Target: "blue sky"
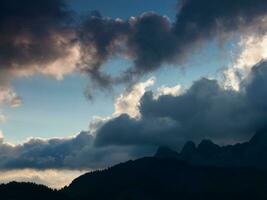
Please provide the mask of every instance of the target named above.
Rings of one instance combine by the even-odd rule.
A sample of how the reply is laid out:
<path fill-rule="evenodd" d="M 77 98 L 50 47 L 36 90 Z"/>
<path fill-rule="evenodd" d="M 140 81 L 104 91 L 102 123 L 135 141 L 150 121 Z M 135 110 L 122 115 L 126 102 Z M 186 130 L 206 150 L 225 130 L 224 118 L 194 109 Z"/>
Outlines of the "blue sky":
<path fill-rule="evenodd" d="M 66 76 L 64 79 L 59 81 L 52 78 L 40 75 L 17 79 L 12 82 L 14 88 L 18 95 L 22 97 L 24 103 L 19 107 L 13 108 L 5 106 L 2 111 L 7 117 L 7 122 L 0 124 L 0 129 L 4 133 L 6 142 L 18 143 L 30 137 L 46 137 L 44 138 L 70 136 L 83 130 L 87 130 L 90 122 L 94 116 L 110 116 L 114 110 L 114 98 L 123 91 L 123 86 L 117 87 L 112 95 L 98 93 L 93 102 L 88 100 L 84 94 L 86 88 L 89 83 L 87 76 L 76 73 Z M 189 61 L 181 66 L 177 65 L 163 67 L 158 71 L 147 74 L 141 80 L 145 80 L 153 76 L 157 77 L 157 82 L 152 88 L 156 88 L 162 85 L 172 86 L 178 84 L 189 87 L 192 81 L 196 80 L 203 76 L 216 77 L 220 69 L 229 65 L 231 58 L 231 52 L 232 46 L 226 44 L 224 49 L 219 49 L 217 45 L 210 41 L 202 50 L 191 55 Z M 146 11 L 152 11 L 167 16 L 174 21 L 176 10 L 176 0 L 146 0 L 148 1 L 134 0 L 129 1 L 121 0 L 117 0 L 111 4 L 94 0 L 90 1 L 80 0 L 71 0 L 70 4 L 79 13 L 87 13 L 93 10 L 99 10 L 105 16 L 125 18 L 132 16 L 138 15 Z M 109 73 L 114 74 L 126 65 L 132 65 L 130 61 L 119 58 L 111 60 L 104 65 Z"/>
<path fill-rule="evenodd" d="M 165 15 L 172 19 L 175 17 L 176 13 L 176 9 L 177 1 L 175 0 L 148 0 L 144 1 L 140 0 L 116 0 L 112 1 L 112 4 L 110 1 L 102 2 L 104 1 L 92 0 L 69 0 L 70 5 L 77 11 L 81 13 L 85 14 L 93 10 L 97 10 L 101 12 L 103 15 L 108 16 L 115 18 L 126 18 L 139 15 L 145 12 L 151 11 L 156 12 L 162 15 Z"/>

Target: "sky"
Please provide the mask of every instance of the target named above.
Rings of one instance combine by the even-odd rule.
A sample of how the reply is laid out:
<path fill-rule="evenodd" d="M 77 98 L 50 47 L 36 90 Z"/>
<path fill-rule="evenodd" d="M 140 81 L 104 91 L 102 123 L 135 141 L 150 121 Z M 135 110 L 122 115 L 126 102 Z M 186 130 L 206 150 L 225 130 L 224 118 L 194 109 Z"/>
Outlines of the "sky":
<path fill-rule="evenodd" d="M 11 180 L 32 181 L 55 187 L 65 186 L 75 177 L 87 171 L 103 168 L 123 161 L 153 154 L 160 145 L 169 146 L 176 150 L 180 150 L 186 141 L 191 140 L 197 143 L 204 139 L 210 139 L 219 144 L 231 144 L 247 140 L 256 132 L 264 127 L 267 110 L 266 99 L 267 79 L 267 65 L 265 61 L 267 57 L 267 3 L 263 0 L 216 0 L 212 2 L 205 0 L 187 0 L 183 1 L 169 0 L 115 0 L 111 2 L 104 0 L 41 0 L 37 3 L 33 0 L 2 0 L 0 4 L 0 156 L 0 171 L 3 175 L 0 182 L 6 182 Z"/>
<path fill-rule="evenodd" d="M 23 98 L 23 106 L 16 108 L 3 108 L 2 111 L 8 119 L 4 124 L 1 124 L 1 131 L 9 133 L 5 137 L 7 141 L 14 143 L 19 143 L 31 136 L 41 137 L 68 136 L 79 132 L 84 129 L 86 130 L 92 117 L 96 115 L 105 116 L 112 114 L 113 110 L 113 97 L 106 98 L 106 95 L 97 95 L 97 102 L 88 101 L 84 95 L 84 91 L 88 82 L 87 77 L 79 74 L 72 74 L 59 81 L 55 80 L 50 77 L 42 77 L 44 76 L 22 78 L 14 81 L 13 86 L 18 94 Z M 71 0 L 67 2 L 78 14 L 85 15 L 91 11 L 98 10 L 104 14 L 113 18 L 128 18 L 132 16 L 138 15 L 148 10 L 160 12 L 161 14 L 170 16 L 173 18 L 175 14 L 175 1 L 168 1 L 164 3 L 161 1 L 151 1 L 141 2 L 132 1 L 129 3 L 125 1 L 117 1 L 113 4 L 100 2 L 100 1 Z M 106 64 L 106 67 L 111 69 L 130 64 L 121 59 L 113 59 Z M 71 105 L 75 102 L 75 110 Z M 48 126 L 50 129 L 43 128 Z"/>
<path fill-rule="evenodd" d="M 125 86 L 121 86 L 114 94 L 108 94 L 108 99 L 106 94 L 97 94 L 94 101 L 88 101 L 84 93 L 89 81 L 85 75 L 75 73 L 66 76 L 59 81 L 48 76 L 39 75 L 33 76 L 21 77 L 12 81 L 12 86 L 18 95 L 23 99 L 22 106 L 14 108 L 6 107 L 2 108 L 2 112 L 7 118 L 6 122 L 1 124 L 1 129 L 5 134 L 6 141 L 17 144 L 25 140 L 30 137 L 51 137 L 55 136 L 60 137 L 68 136 L 86 129 L 87 131 L 89 123 L 94 116 L 106 116 L 111 115 L 114 110 L 114 98 L 121 93 Z M 148 79 L 153 76 L 157 77 L 157 81 L 154 87 L 159 87 L 162 85 L 168 85 L 172 86 L 178 84 L 189 86 L 195 80 L 203 76 L 216 76 L 218 70 L 226 66 L 230 63 L 231 55 L 223 55 L 228 53 L 218 52 L 214 53 L 214 44 L 212 43 L 207 45 L 206 50 L 198 52 L 204 55 L 190 55 L 195 58 L 192 58 L 191 62 L 181 64 L 188 70 L 179 69 L 176 64 L 172 64 L 172 66 L 149 74 L 141 79 Z M 177 2 L 175 0 L 161 1 L 146 1 L 145 3 L 141 1 L 115 1 L 113 5 L 99 1 L 91 1 L 80 0 L 67 2 L 79 15 L 85 15 L 97 9 L 106 16 L 126 19 L 130 17 L 142 14 L 143 12 L 152 11 L 168 17 L 173 21 L 175 19 Z M 114 74 L 118 70 L 122 69 L 126 66 L 130 66 L 131 62 L 122 58 L 111 58 L 105 65 L 109 72 Z M 213 60 L 207 60 L 205 57 L 217 57 Z M 75 110 L 71 105 L 75 104 Z"/>

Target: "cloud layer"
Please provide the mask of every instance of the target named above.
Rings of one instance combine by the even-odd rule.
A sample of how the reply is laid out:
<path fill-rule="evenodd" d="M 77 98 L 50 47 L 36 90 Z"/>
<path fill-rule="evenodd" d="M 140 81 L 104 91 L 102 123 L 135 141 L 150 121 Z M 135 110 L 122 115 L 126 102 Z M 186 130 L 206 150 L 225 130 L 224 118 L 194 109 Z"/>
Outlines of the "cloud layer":
<path fill-rule="evenodd" d="M 26 0 L 20 1 L 16 0 L 12 1 L 3 0 L 0 4 L 1 11 L 0 20 L 0 33 L 1 37 L 0 44 L 0 68 L 3 75 L 4 71 L 10 75 L 18 75 L 16 74 L 26 75 L 38 72 L 45 72 L 49 65 L 53 64 L 60 59 L 64 59 L 71 54 L 71 50 L 73 46 L 72 40 L 74 39 L 72 31 L 69 26 L 70 12 L 65 8 L 64 1 L 60 0 L 51 0 L 38 2 L 31 0 Z"/>
<path fill-rule="evenodd" d="M 67 138 L 60 138 L 48 139 L 34 138 L 20 145 L 15 146 L 10 144 L 4 143 L 3 139 L 1 139 L 0 150 L 0 155 L 1 159 L 0 164 L 0 169 L 6 170 L 17 169 L 37 169 L 41 170 L 50 169 L 94 169 L 103 168 L 107 166 L 110 166 L 121 161 L 130 159 L 134 153 L 131 153 L 132 147 L 112 147 L 94 148 L 94 138 L 89 132 L 82 132 L 75 137 Z"/>
<path fill-rule="evenodd" d="M 209 139 L 222 144 L 232 143 L 247 140 L 258 130 L 262 129 L 265 125 L 265 121 L 267 112 L 266 108 L 267 65 L 266 61 L 252 67 L 252 71 L 247 78 L 242 82 L 240 91 L 224 89 L 216 80 L 211 80 L 204 78 L 197 81 L 186 91 L 182 94 L 178 96 L 168 95 L 162 95 L 156 99 L 152 92 L 146 92 L 141 100 L 140 109 L 141 119 L 131 119 L 126 114 L 111 120 L 101 127 L 98 132 L 96 138 L 95 143 L 100 146 L 113 145 L 152 145 L 156 146 L 163 145 L 171 146 L 176 148 L 189 140 L 198 142 L 204 138 Z"/>
<path fill-rule="evenodd" d="M 53 76 L 59 79 L 75 71 L 88 74 L 91 80 L 90 90 L 98 87 L 109 88 L 114 84 L 122 83 L 126 81 L 131 81 L 142 74 L 156 70 L 164 64 L 184 62 L 190 53 L 212 38 L 225 39 L 237 32 L 244 34 L 251 32 L 259 34 L 266 32 L 266 19 L 267 3 L 263 0 L 237 0 L 233 2 L 229 0 L 222 1 L 194 0 L 179 1 L 176 22 L 171 22 L 166 16 L 162 16 L 152 12 L 145 13 L 139 16 L 134 16 L 126 20 L 106 18 L 96 11 L 89 15 L 78 20 L 76 15 L 66 5 L 64 0 L 42 0 L 37 2 L 32 0 L 3 0 L 0 4 L 0 69 L 1 73 L 0 80 L 0 87 L 10 87 L 9 82 L 13 78 L 38 74 Z M 102 68 L 103 64 L 113 57 L 118 55 L 133 60 L 133 66 L 126 66 L 124 72 L 113 77 Z"/>
<path fill-rule="evenodd" d="M 166 145 L 176 149 L 181 148 L 186 141 L 191 140 L 197 142 L 205 138 L 210 139 L 221 144 L 226 144 L 239 142 L 248 140 L 255 132 L 265 127 L 267 114 L 267 62 L 261 62 L 253 67 L 249 77 L 242 82 L 240 91 L 224 89 L 216 80 L 211 80 L 204 78 L 194 82 L 192 86 L 179 95 L 165 94 L 156 97 L 153 92 L 148 92 L 144 93 L 140 101 L 139 108 L 140 115 L 137 119 L 126 114 L 128 109 L 125 110 L 125 114 L 115 115 L 96 124 L 94 132 L 83 132 L 74 137 L 68 138 L 40 139 L 34 138 L 20 145 L 15 146 L 4 143 L 2 138 L 0 148 L 0 169 L 23 169 L 27 168 L 42 169 L 93 169 L 102 168 L 129 159 L 152 154 L 158 146 Z M 133 86 L 133 95 L 137 88 Z M 143 83 L 149 85 L 149 81 Z M 132 93 L 128 91 L 128 96 Z"/>

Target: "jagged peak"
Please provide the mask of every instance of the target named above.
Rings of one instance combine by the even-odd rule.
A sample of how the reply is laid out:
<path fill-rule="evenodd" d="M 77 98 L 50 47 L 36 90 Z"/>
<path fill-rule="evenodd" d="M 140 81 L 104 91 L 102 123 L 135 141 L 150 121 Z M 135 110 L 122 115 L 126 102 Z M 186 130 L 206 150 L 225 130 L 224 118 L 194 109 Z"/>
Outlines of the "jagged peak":
<path fill-rule="evenodd" d="M 181 152 L 182 155 L 188 155 L 194 153 L 196 150 L 196 145 L 193 141 L 190 141 L 186 142 L 186 143 L 183 148 Z"/>
<path fill-rule="evenodd" d="M 249 142 L 251 144 L 255 143 L 258 144 L 262 143 L 262 142 L 266 143 L 267 141 L 267 132 L 266 128 L 261 130 L 260 130 L 256 132 L 254 136 L 253 136 Z"/>
<path fill-rule="evenodd" d="M 202 140 L 200 144 L 198 145 L 197 149 L 199 153 L 203 154 L 208 155 L 216 153 L 216 151 L 220 149 L 220 146 L 212 142 L 211 140 L 205 139 L 206 140 Z"/>

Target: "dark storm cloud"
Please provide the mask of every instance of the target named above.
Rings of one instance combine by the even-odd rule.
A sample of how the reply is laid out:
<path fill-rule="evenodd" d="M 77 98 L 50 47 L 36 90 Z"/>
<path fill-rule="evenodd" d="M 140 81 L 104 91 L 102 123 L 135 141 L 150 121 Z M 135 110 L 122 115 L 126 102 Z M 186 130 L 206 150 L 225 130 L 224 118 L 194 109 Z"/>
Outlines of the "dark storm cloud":
<path fill-rule="evenodd" d="M 2 0 L 0 4 L 0 58 L 1 82 L 8 82 L 8 76 L 20 74 L 29 75 L 40 73 L 52 75 L 59 77 L 72 72 L 74 68 L 88 74 L 91 80 L 90 90 L 98 87 L 110 89 L 112 85 L 131 81 L 145 73 L 156 70 L 164 64 L 180 63 L 186 60 L 189 54 L 205 42 L 213 38 L 224 38 L 239 31 L 243 34 L 252 30 L 257 33 L 261 31 L 265 32 L 263 17 L 266 16 L 267 2 L 263 0 L 244 0 L 226 1 L 190 0 L 180 1 L 176 20 L 172 23 L 167 17 L 150 12 L 124 20 L 104 17 L 96 11 L 80 20 L 74 20 L 73 13 L 65 5 L 65 0 L 42 0 L 38 1 L 28 0 Z M 125 66 L 124 72 L 113 77 L 105 71 L 103 65 L 110 59 L 117 56 L 127 57 L 133 61 L 133 66 Z M 75 67 L 68 68 L 69 60 L 60 62 L 60 66 L 49 67 L 52 63 L 65 58 L 71 58 Z M 81 57 L 78 61 L 73 58 L 73 47 L 77 50 Z"/>
<path fill-rule="evenodd" d="M 98 11 L 95 11 L 90 14 L 88 18 L 82 21 L 81 27 L 78 33 L 78 35 L 82 51 L 82 63 L 81 70 L 89 74 L 92 79 L 102 87 L 108 87 L 112 82 L 111 77 L 103 72 L 102 71 L 101 66 L 112 56 L 114 56 L 124 50 L 120 50 L 121 41 L 124 40 L 125 36 L 129 34 L 130 28 L 128 23 L 119 19 L 115 20 L 107 17 L 103 17 Z"/>
<path fill-rule="evenodd" d="M 9 169 L 16 168 L 38 168 L 42 169 L 49 168 L 58 168 L 62 167 L 67 157 L 74 155 L 78 152 L 80 152 L 86 147 L 91 145 L 92 141 L 92 136 L 88 135 L 88 134 L 84 132 L 73 138 L 67 139 L 51 139 L 47 140 L 39 139 L 32 139 L 25 143 L 14 147 L 7 144 L 2 143 L 0 146 L 1 152 L 8 152 L 7 157 L 3 157 L 0 162 L 1 168 L 5 168 Z"/>
<path fill-rule="evenodd" d="M 267 82 L 266 78 L 267 74 L 267 63 L 264 62 L 254 67 L 249 78 L 243 82 L 242 88 L 240 92 L 222 89 L 216 80 L 202 79 L 196 82 L 183 94 L 179 96 L 162 95 L 156 100 L 152 92 L 147 92 L 142 98 L 140 107 L 141 119 L 133 119 L 123 115 L 108 122 L 99 129 L 96 138 L 95 145 L 99 146 L 114 145 L 135 145 L 139 146 L 146 145 L 166 145 L 178 148 L 185 142 L 189 140 L 198 142 L 204 138 L 208 138 L 220 143 L 229 143 L 243 141 L 251 137 L 256 131 L 261 129 L 266 124 L 267 110 Z"/>
<path fill-rule="evenodd" d="M 27 168 L 40 169 L 79 169 L 100 168 L 105 167 L 130 158 L 130 154 L 131 148 L 123 147 L 119 147 L 93 148 L 94 137 L 86 132 L 83 132 L 73 138 L 59 139 L 51 139 L 47 140 L 39 139 L 32 139 L 22 145 L 12 146 L 4 143 L 0 144 L 0 155 L 1 159 L 0 164 L 0 169 L 23 169 Z"/>
<path fill-rule="evenodd" d="M 164 17 L 151 14 L 145 14 L 137 19 L 136 25 L 133 29 L 135 30 L 130 40 L 129 47 L 135 54 L 135 66 L 143 71 L 147 71 L 156 69 L 165 63 L 175 63 L 183 62 L 192 51 L 200 47 L 200 45 L 207 41 L 215 38 L 222 39 L 229 37 L 232 34 L 238 32 L 242 34 L 248 32 L 253 28 L 253 33 L 257 33 L 261 31 L 266 32 L 264 25 L 263 18 L 266 14 L 267 10 L 267 2 L 263 0 L 234 0 L 236 1 L 228 0 L 216 0 L 212 1 L 206 0 L 183 0 L 178 3 L 178 11 L 176 20 L 173 24 Z"/>
<path fill-rule="evenodd" d="M 152 154 L 150 153 L 156 149 L 150 150 L 150 147 L 143 148 L 139 148 L 128 146 L 118 147 L 120 146 L 94 148 L 94 137 L 87 132 L 83 132 L 72 138 L 63 138 L 47 139 L 47 140 L 35 138 L 28 141 L 21 145 L 13 146 L 4 143 L 0 140 L 0 170 L 21 169 L 38 169 L 42 170 L 49 169 L 97 169 L 107 167 L 123 161 L 141 156 L 147 155 L 147 153 Z"/>
<path fill-rule="evenodd" d="M 177 138 L 172 136 L 176 136 L 175 131 L 177 127 L 176 122 L 171 119 L 167 118 L 142 118 L 142 120 L 139 120 L 131 118 L 125 114 L 111 120 L 105 124 L 98 130 L 95 142 L 95 146 L 118 145 L 127 145 L 150 146 L 159 146 L 168 143 L 172 140 L 172 144 L 178 144 Z"/>
<path fill-rule="evenodd" d="M 145 13 L 139 17 L 135 18 L 132 23 L 133 23 L 132 31 L 129 37 L 128 46 L 133 57 L 137 71 L 144 72 L 151 71 L 157 69 L 162 63 L 167 62 L 172 62 L 177 48 L 176 43 L 176 37 L 172 34 L 171 29 L 172 28 L 170 22 L 166 17 L 160 16 L 154 13 Z"/>
<path fill-rule="evenodd" d="M 138 75 L 145 72 L 154 70 L 159 67 L 161 63 L 165 60 L 171 61 L 175 51 L 175 38 L 171 31 L 171 24 L 167 18 L 153 13 L 146 13 L 140 16 L 130 18 L 129 20 L 113 19 L 101 16 L 98 12 L 93 12 L 82 24 L 79 34 L 80 42 L 82 49 L 82 71 L 88 72 L 91 78 L 99 83 L 100 86 L 106 87 L 113 83 L 119 83 L 125 81 L 129 81 L 131 75 Z M 101 67 L 108 59 L 119 55 L 126 56 L 134 60 L 135 68 L 129 70 L 121 77 L 113 79 L 102 71 Z"/>
<path fill-rule="evenodd" d="M 177 15 L 177 20 L 175 24 L 175 31 L 177 35 L 193 39 L 193 41 L 195 37 L 211 37 L 222 32 L 229 32 L 238 30 L 241 28 L 245 28 L 245 26 L 250 25 L 255 22 L 259 22 L 266 14 L 267 6 L 267 2 L 264 0 L 222 0 L 224 1 L 218 0 L 211 1 L 207 0 L 183 0 L 179 7 L 179 11 Z"/>
<path fill-rule="evenodd" d="M 63 0 L 42 0 L 38 1 L 32 0 L 0 0 L 0 68 L 2 72 L 9 71 L 23 70 L 31 67 L 34 65 L 41 66 L 52 62 L 67 55 L 70 47 L 72 46 L 72 33 L 68 26 L 69 26 L 71 13 L 66 8 Z"/>
<path fill-rule="evenodd" d="M 117 20 L 104 17 L 97 13 L 89 17 L 83 24 L 81 31 L 81 38 L 83 49 L 83 57 L 86 62 L 84 67 L 89 73 L 92 78 L 98 80 L 101 86 L 109 86 L 110 84 L 125 81 L 135 76 L 158 69 L 163 64 L 179 63 L 184 62 L 191 53 L 209 40 L 213 39 L 217 39 L 221 40 L 229 37 L 236 33 L 246 34 L 252 31 L 255 33 L 266 33 L 266 25 L 263 19 L 266 15 L 267 7 L 267 2 L 263 0 L 247 0 L 243 1 L 239 0 L 232 1 L 228 0 L 223 1 L 217 0 L 213 1 L 203 0 L 185 0 L 180 2 L 176 20 L 173 24 L 166 16 L 161 16 L 155 13 L 145 13 L 139 16 L 133 17 L 126 20 Z M 105 74 L 101 71 L 101 67 L 107 60 L 117 55 L 126 56 L 133 60 L 134 64 L 130 69 L 126 69 L 126 74 L 119 74 L 119 80 L 111 77 Z"/>
<path fill-rule="evenodd" d="M 183 0 L 179 6 L 179 10 L 176 21 L 173 28 L 176 36 L 178 37 L 179 52 L 193 50 L 191 49 L 205 41 L 209 40 L 215 37 L 218 37 L 222 39 L 226 38 L 232 34 L 238 32 L 242 34 L 251 31 L 254 33 L 266 32 L 266 24 L 262 21 L 264 16 L 266 16 L 267 6 L 267 2 L 264 0 L 222 0 L 216 0 L 212 1 L 206 0 Z"/>

